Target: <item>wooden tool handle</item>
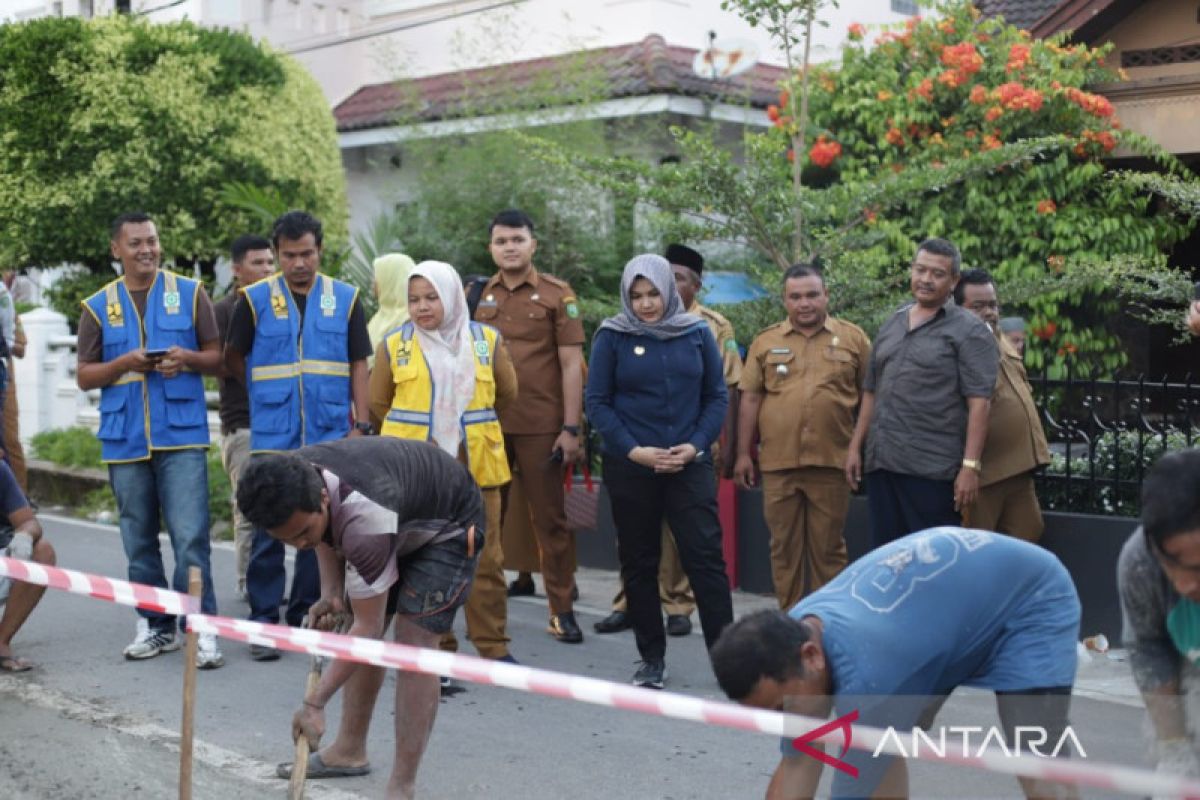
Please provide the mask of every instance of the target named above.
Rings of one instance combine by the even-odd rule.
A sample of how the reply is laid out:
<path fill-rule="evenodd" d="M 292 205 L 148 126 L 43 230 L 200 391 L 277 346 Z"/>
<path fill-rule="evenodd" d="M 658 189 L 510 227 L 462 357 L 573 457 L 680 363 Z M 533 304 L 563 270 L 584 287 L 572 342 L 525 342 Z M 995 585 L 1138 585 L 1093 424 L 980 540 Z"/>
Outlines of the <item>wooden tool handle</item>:
<path fill-rule="evenodd" d="M 288 800 L 302 800 L 303 796 L 310 750 L 307 738 L 302 735 L 296 739 L 293 767 L 291 773 L 289 784 Z M 320 659 L 314 656 L 312 666 L 307 678 L 304 698 L 308 698 L 318 685 L 322 672 Z"/>

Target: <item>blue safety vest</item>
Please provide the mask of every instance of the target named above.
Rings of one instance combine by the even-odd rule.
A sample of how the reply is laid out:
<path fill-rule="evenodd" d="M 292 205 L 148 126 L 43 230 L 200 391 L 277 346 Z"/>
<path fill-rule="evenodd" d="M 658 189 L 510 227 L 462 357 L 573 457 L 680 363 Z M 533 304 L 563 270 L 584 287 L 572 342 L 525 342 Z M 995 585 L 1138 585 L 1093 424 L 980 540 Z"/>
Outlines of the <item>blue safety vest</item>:
<path fill-rule="evenodd" d="M 209 436 L 203 381 L 198 373 L 185 371 L 170 379 L 158 373 L 127 372 L 101 390 L 99 438 L 104 462 L 115 463 L 150 459 L 152 451 L 209 446 Z M 84 301 L 84 306 L 101 325 L 103 361 L 108 362 L 140 347 L 152 350 L 176 346 L 198 351 L 195 317 L 199 282 L 165 270 L 159 270 L 147 294 L 144 319 L 140 316 L 122 278 L 111 282 Z"/>
<path fill-rule="evenodd" d="M 247 355 L 246 380 L 250 402 L 251 452 L 284 451 L 343 437 L 351 430 L 351 399 L 348 322 L 359 290 L 348 284 L 318 273 L 309 295 L 301 329 L 300 314 L 282 275 L 272 276 L 243 289 L 254 317 L 255 335 L 251 352 Z"/>

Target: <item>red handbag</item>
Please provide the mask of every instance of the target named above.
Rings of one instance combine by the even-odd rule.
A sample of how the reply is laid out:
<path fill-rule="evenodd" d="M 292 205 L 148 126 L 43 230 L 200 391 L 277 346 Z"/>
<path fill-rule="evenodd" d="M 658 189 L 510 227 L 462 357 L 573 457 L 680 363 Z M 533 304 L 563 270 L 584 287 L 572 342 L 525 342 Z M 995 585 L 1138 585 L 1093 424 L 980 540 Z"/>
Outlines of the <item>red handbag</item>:
<path fill-rule="evenodd" d="M 575 465 L 564 471 L 564 504 L 568 527 L 574 531 L 593 531 L 597 528 L 599 495 L 592 478 L 588 464 L 584 461 L 581 465 L 582 481 L 577 481 L 575 475 Z"/>

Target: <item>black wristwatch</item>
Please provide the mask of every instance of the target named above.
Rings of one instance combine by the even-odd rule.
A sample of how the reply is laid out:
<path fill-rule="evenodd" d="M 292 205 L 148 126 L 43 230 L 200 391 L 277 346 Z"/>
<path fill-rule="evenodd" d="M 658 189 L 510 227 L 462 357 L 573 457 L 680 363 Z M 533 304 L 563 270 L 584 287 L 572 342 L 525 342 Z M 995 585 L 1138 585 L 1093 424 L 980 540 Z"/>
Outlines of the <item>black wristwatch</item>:
<path fill-rule="evenodd" d="M 372 426 L 369 422 L 359 421 L 354 424 L 354 429 L 365 435 L 373 435 L 374 431 Z"/>
<path fill-rule="evenodd" d="M 579 425 L 563 425 L 562 430 L 578 438 L 581 430 Z"/>

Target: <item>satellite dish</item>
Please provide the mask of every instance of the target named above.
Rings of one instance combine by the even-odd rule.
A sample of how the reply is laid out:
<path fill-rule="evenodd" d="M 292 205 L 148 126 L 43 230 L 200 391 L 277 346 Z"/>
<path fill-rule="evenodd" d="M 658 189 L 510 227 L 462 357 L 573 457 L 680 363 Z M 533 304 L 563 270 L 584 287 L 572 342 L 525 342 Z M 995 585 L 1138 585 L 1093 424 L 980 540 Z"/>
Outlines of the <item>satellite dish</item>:
<path fill-rule="evenodd" d="M 749 41 L 737 39 L 720 39 L 712 41 L 708 48 L 697 53 L 693 63 L 693 72 L 701 78 L 712 80 L 728 79 L 744 72 L 754 66 L 759 56 L 757 47 Z"/>

